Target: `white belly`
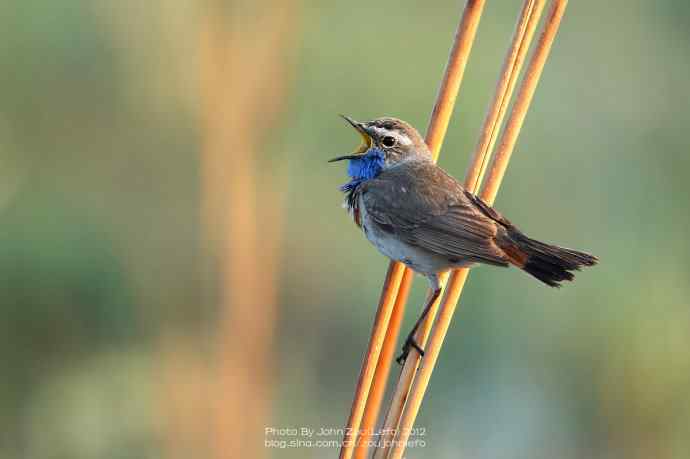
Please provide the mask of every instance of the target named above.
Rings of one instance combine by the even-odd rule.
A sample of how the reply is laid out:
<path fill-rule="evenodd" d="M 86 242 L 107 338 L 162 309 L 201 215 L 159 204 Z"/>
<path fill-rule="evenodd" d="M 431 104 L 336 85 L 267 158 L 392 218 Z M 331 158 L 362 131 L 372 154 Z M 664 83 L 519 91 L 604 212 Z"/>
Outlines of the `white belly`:
<path fill-rule="evenodd" d="M 372 221 L 366 210 L 360 198 L 359 207 L 361 225 L 368 240 L 384 255 L 393 260 L 401 262 L 420 274 L 430 275 L 446 270 L 453 266 L 448 260 L 437 254 L 423 250 L 415 246 L 410 245 L 400 240 L 393 235 L 382 230 Z"/>

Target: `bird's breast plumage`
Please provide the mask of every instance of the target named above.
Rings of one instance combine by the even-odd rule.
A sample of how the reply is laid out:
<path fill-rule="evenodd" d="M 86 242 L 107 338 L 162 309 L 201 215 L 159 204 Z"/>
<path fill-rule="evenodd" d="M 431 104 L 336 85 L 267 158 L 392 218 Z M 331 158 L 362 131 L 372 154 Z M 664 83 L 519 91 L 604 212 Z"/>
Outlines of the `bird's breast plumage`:
<path fill-rule="evenodd" d="M 444 257 L 411 244 L 397 235 L 394 228 L 377 221 L 367 210 L 366 202 L 363 196 L 358 196 L 356 206 L 359 224 L 369 242 L 377 248 L 380 253 L 393 260 L 401 262 L 415 271 L 426 275 L 435 273 L 445 269 L 449 266 L 448 260 Z"/>
<path fill-rule="evenodd" d="M 347 199 L 348 207 L 355 221 L 364 231 L 368 240 L 385 255 L 394 260 L 403 262 L 416 271 L 425 273 L 479 262 L 502 265 L 506 264 L 503 252 L 493 242 L 497 232 L 497 222 L 485 214 L 476 204 L 473 196 L 467 193 L 456 180 L 429 161 L 416 160 L 406 162 L 384 170 L 375 178 L 359 182 L 349 190 Z"/>

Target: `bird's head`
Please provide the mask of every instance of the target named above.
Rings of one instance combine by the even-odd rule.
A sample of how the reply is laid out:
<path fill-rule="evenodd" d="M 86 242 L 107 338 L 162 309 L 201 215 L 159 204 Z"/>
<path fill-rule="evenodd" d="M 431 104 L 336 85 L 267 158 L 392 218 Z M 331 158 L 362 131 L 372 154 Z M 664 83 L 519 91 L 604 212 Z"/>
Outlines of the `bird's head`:
<path fill-rule="evenodd" d="M 362 137 L 362 144 L 351 154 L 333 158 L 329 162 L 345 160 L 350 160 L 348 172 L 351 177 L 367 179 L 372 178 L 383 170 L 410 159 L 417 158 L 432 158 L 429 150 L 423 139 L 414 127 L 403 121 L 392 117 L 384 117 L 365 122 L 358 122 L 347 116 L 341 115 Z"/>

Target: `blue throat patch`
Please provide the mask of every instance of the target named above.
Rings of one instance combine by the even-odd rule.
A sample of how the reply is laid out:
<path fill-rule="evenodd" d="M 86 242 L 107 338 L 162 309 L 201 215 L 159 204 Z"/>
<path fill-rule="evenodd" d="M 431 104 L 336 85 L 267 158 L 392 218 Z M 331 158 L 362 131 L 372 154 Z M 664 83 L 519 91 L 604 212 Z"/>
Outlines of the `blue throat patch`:
<path fill-rule="evenodd" d="M 349 182 L 341 186 L 340 190 L 344 192 L 351 191 L 364 181 L 374 178 L 380 174 L 385 163 L 384 155 L 381 149 L 375 147 L 370 149 L 358 159 L 353 159 L 349 160 L 347 172 L 351 179 Z"/>

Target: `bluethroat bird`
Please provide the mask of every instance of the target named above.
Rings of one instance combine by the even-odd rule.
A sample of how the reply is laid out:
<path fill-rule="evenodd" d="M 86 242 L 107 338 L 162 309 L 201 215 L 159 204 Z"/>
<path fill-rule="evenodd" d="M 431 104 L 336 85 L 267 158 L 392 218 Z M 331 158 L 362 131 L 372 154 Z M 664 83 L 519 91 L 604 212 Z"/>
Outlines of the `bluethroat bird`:
<path fill-rule="evenodd" d="M 405 265 L 428 279 L 431 291 L 422 313 L 409 334 L 397 361 L 402 364 L 413 347 L 423 356 L 424 352 L 415 340 L 414 335 L 433 303 L 441 293 L 439 274 L 450 269 L 470 266 L 477 263 L 506 267 L 512 265 L 523 270 L 549 286 L 559 287 L 562 281 L 573 281 L 573 271 L 596 264 L 597 258 L 589 254 L 548 244 L 529 238 L 508 220 L 477 196 L 465 190 L 459 182 L 434 163 L 428 147 L 418 132 L 410 124 L 395 118 L 385 117 L 366 122 L 358 122 L 346 116 L 342 117 L 362 136 L 362 144 L 354 153 L 332 159 L 328 162 L 349 160 L 347 172 L 351 180 L 339 188 L 346 194 L 346 205 L 355 222 L 363 231 L 368 240 L 384 255 Z"/>

